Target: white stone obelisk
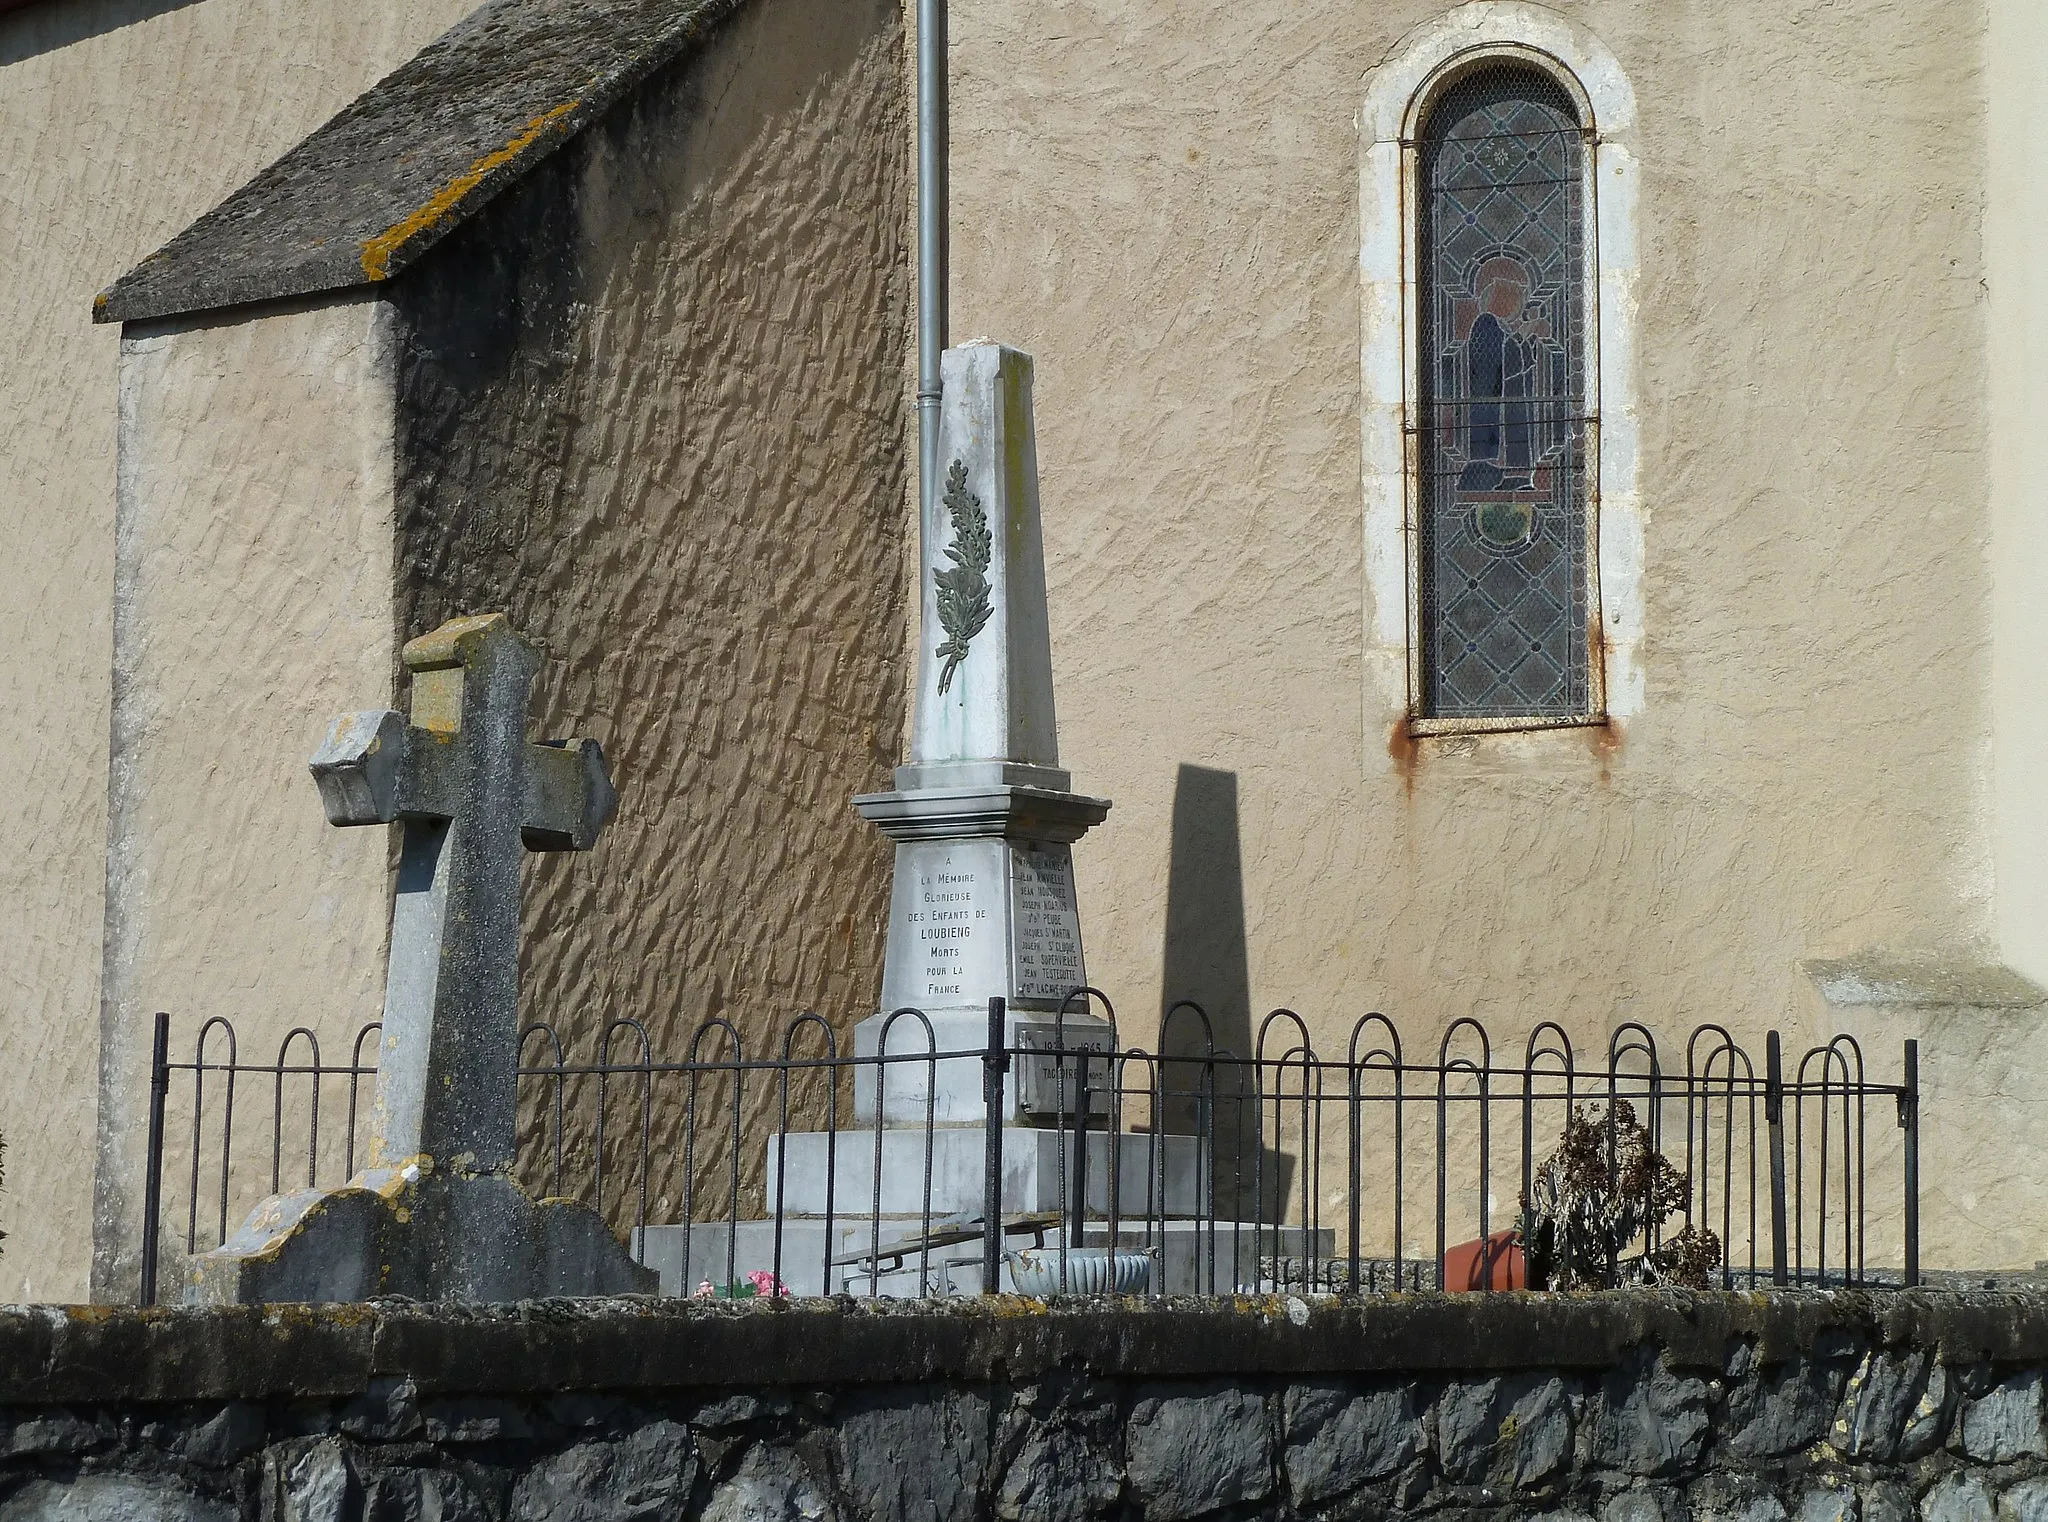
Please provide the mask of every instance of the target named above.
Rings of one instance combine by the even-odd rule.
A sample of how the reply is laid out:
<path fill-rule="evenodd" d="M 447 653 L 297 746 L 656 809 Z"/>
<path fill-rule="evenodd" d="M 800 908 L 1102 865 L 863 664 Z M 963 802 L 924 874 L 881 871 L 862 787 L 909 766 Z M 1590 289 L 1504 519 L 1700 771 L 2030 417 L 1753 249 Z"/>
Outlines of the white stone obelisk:
<path fill-rule="evenodd" d="M 871 1056 L 891 1011 L 922 1010 L 939 1051 L 979 1049 L 987 1040 L 989 999 L 1007 999 L 1009 1045 L 1051 1047 L 1057 1022 L 1066 1048 L 1107 1049 L 1109 1028 L 1077 1000 L 1061 1021 L 1062 1004 L 1087 982 L 1069 846 L 1108 813 L 1109 802 L 1072 792 L 1069 772 L 1059 769 L 1036 468 L 1030 355 L 981 340 L 945 351 L 939 447 L 941 489 L 931 494 L 922 525 L 922 633 L 915 717 L 908 763 L 895 769 L 896 790 L 855 799 L 858 811 L 898 844 L 879 1014 L 856 1028 L 856 1052 Z M 939 1122 L 979 1121 L 986 1114 L 980 1063 L 941 1064 L 933 1113 Z M 888 1071 L 884 1120 L 923 1122 L 926 1086 L 923 1067 L 905 1063 Z M 1056 1098 L 1032 1080 L 1038 1064 L 1024 1064 L 1011 1077 L 1005 1124 L 1051 1120 Z M 888 1053 L 924 1052 L 923 1023 L 904 1016 L 888 1029 Z M 871 1080 L 856 1092 L 862 1120 L 874 1118 Z"/>

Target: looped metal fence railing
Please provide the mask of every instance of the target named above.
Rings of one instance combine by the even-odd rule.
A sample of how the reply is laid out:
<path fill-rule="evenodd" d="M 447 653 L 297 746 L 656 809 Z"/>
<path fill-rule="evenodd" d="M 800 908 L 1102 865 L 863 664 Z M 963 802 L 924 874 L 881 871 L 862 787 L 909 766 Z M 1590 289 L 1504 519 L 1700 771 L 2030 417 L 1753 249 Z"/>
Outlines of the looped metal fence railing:
<path fill-rule="evenodd" d="M 1255 1026 L 1246 1054 L 1221 1047 L 1207 1011 L 1187 1001 L 1165 1011 L 1152 1048 L 1120 1046 L 1109 1000 L 1083 989 L 1031 1039 L 1007 1041 L 1003 1001 L 991 1001 L 987 1044 L 943 1051 L 924 1012 L 896 1010 L 864 1051 L 816 1012 L 795 1016 L 756 1051 L 733 1020 L 706 1020 L 670 1058 L 642 1021 L 613 1019 L 584 1047 L 545 1023 L 527 1026 L 520 1039 L 520 1178 L 532 1192 L 594 1205 L 673 1292 L 742 1293 L 749 1272 L 771 1292 L 923 1295 L 1000 1289 L 1034 1253 L 1061 1288 L 1082 1286 L 1081 1256 L 1138 1253 L 1151 1294 L 1499 1287 L 1492 1270 L 1467 1273 L 1517 1217 L 1572 1115 L 1612 1116 L 1625 1103 L 1683 1182 L 1683 1209 L 1641 1227 L 1633 1261 L 1648 1262 L 1679 1222 L 1712 1231 L 1721 1249 L 1713 1284 L 1832 1286 L 1919 1282 L 1917 1046 L 1906 1041 L 1897 1083 L 1872 1080 L 1860 1045 L 1846 1034 L 1802 1053 L 1788 1071 L 1777 1032 L 1766 1035 L 1761 1063 L 1724 1026 L 1704 1024 L 1673 1048 L 1631 1021 L 1589 1055 L 1548 1021 L 1503 1053 L 1480 1021 L 1459 1018 L 1418 1053 L 1385 1014 L 1365 1014 L 1326 1053 L 1299 1012 L 1276 1009 Z M 343 1061 L 326 1061 L 316 1032 L 294 1026 L 267 1061 L 248 1059 L 226 1018 L 206 1019 L 184 1057 L 173 1058 L 170 1017 L 158 1015 L 152 1069 L 140 1293 L 153 1304 L 162 1273 L 220 1244 L 265 1193 L 341 1184 L 369 1159 L 378 1025 L 356 1031 Z"/>

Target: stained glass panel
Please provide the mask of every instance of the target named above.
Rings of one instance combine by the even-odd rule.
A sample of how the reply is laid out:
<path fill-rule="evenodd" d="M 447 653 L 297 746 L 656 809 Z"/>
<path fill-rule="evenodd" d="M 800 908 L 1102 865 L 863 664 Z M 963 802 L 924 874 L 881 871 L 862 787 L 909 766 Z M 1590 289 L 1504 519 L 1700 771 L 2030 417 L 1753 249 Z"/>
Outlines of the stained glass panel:
<path fill-rule="evenodd" d="M 1583 328 L 1583 143 L 1573 106 L 1557 83 L 1529 67 L 1498 64 L 1468 75 L 1448 89 L 1428 118 L 1420 153 L 1420 284 L 1421 474 L 1419 541 L 1422 714 L 1434 718 L 1562 718 L 1586 715 L 1591 705 L 1585 440 L 1587 417 Z"/>

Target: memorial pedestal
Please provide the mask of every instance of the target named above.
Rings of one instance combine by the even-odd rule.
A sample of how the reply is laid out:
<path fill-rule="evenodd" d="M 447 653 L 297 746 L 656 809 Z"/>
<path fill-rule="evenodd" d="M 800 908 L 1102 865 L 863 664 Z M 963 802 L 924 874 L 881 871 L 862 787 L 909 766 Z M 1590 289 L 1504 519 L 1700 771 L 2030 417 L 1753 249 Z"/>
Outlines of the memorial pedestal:
<path fill-rule="evenodd" d="M 940 1241 L 919 1254 L 920 1222 L 914 1219 L 861 1217 L 832 1221 L 829 1237 L 831 1267 L 826 1269 L 828 1234 L 822 1218 L 793 1218 L 782 1222 L 782 1286 L 792 1295 L 852 1294 L 901 1298 L 982 1294 L 984 1269 L 980 1229 L 934 1232 Z M 1146 1252 L 1153 1258 L 1151 1290 L 1162 1294 L 1270 1293 L 1283 1278 L 1298 1282 L 1303 1259 L 1329 1260 L 1334 1252 L 1334 1232 L 1232 1221 L 1119 1219 L 1115 1247 Z M 647 1227 L 635 1237 L 636 1254 L 658 1275 L 660 1295 L 688 1296 L 701 1284 L 744 1283 L 752 1270 L 772 1271 L 775 1260 L 775 1222 L 764 1221 Z M 1044 1246 L 1056 1250 L 1068 1233 L 1053 1225 L 1041 1231 L 1006 1231 L 1003 1249 Z M 1074 1245 L 1083 1249 L 1109 1246 L 1106 1220 L 1085 1222 Z M 999 1268 L 998 1291 L 1016 1293 L 1007 1262 Z M 1275 1275 L 1275 1260 L 1291 1260 L 1291 1273 Z"/>
<path fill-rule="evenodd" d="M 981 1217 L 985 1193 L 986 1131 L 982 1126 L 934 1128 L 884 1126 L 879 1133 L 873 1130 L 798 1134 L 770 1140 L 766 1176 L 768 1209 L 788 1216 L 823 1217 L 829 1204 L 835 1218 L 859 1214 L 932 1219 Z M 1081 1162 L 1088 1216 L 1106 1215 L 1110 1207 L 1111 1158 L 1115 1158 L 1119 1216 L 1200 1214 L 1207 1208 L 1202 1137 L 1088 1131 L 1084 1159 L 1072 1133 L 1046 1128 L 1005 1126 L 1000 1137 L 1000 1213 L 1006 1217 L 1071 1210 L 1074 1165 Z M 876 1188 L 878 1150 L 881 1188 Z"/>
<path fill-rule="evenodd" d="M 856 1071 L 856 1117 L 873 1123 L 880 1072 L 883 1124 L 920 1124 L 928 1117 L 939 1123 L 982 1122 L 987 1114 L 980 1057 L 917 1062 L 923 1053 L 980 1051 L 988 1041 L 988 1000 L 1006 998 L 1004 1041 L 1007 1047 L 1106 1053 L 1113 1042 L 1109 1024 L 1069 997 L 1087 983 L 1069 843 L 1108 813 L 1108 802 L 1070 792 L 1068 774 L 1053 767 L 988 764 L 898 768 L 899 790 L 855 799 L 858 810 L 897 844 L 880 1013 L 855 1027 L 855 1056 L 899 1059 Z M 1071 1112 L 1079 1062 L 1065 1062 L 1067 1101 L 1059 1103 L 1059 1061 L 1048 1057 L 1017 1063 L 1006 1087 L 1003 1119 L 1014 1124 Z"/>

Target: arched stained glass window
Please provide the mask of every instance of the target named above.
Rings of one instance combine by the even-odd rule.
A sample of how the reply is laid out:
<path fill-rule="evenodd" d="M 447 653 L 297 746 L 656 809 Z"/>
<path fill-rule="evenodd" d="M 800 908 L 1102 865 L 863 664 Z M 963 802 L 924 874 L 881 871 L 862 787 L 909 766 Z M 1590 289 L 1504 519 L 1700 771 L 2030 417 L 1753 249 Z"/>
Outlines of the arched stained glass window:
<path fill-rule="evenodd" d="M 1592 565 L 1586 457 L 1589 408 L 1583 316 L 1586 288 L 1584 145 L 1574 105 L 1558 82 L 1528 65 L 1498 62 L 1464 75 L 1447 88 L 1425 119 L 1418 160 L 1418 378 L 1421 386 L 1417 560 L 1420 718 L 1453 720 L 1562 719 L 1589 716 L 1596 700 L 1590 650 Z"/>

